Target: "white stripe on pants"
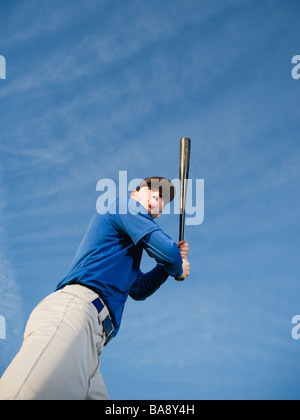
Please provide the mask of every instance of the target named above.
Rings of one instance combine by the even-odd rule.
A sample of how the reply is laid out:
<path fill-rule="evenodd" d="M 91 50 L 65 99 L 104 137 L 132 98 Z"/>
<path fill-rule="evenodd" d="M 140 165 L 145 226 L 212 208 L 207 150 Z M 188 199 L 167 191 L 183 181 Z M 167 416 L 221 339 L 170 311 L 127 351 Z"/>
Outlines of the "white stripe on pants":
<path fill-rule="evenodd" d="M 90 399 L 94 400 L 109 399 L 105 384 L 99 369 L 99 358 L 105 342 L 105 338 L 102 325 L 98 321 L 98 312 L 91 302 L 99 296 L 84 286 L 72 285 L 50 295 L 38 305 L 31 315 L 26 328 L 22 348 L 5 373 L 0 381 L 0 400 L 81 400 Z"/>

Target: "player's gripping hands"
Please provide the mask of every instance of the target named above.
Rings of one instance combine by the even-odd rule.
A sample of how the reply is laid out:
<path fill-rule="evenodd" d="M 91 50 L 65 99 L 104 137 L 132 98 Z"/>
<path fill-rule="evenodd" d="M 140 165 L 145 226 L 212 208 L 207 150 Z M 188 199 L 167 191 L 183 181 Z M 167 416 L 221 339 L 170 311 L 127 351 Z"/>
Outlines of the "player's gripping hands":
<path fill-rule="evenodd" d="M 177 245 L 179 247 L 181 255 L 183 262 L 182 269 L 183 267 L 183 272 L 182 276 L 177 280 L 184 280 L 189 276 L 190 272 L 190 264 L 187 258 L 189 250 L 189 245 L 185 240 L 178 242 Z"/>

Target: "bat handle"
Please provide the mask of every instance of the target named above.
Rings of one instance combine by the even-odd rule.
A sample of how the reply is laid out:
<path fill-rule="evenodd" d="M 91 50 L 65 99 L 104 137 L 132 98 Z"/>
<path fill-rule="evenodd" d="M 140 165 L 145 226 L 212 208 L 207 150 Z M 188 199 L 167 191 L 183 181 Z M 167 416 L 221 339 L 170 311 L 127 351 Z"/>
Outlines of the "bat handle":
<path fill-rule="evenodd" d="M 179 241 L 180 241 L 184 240 L 184 234 L 185 218 L 185 212 L 183 211 L 180 215 L 180 224 L 179 237 Z"/>
<path fill-rule="evenodd" d="M 180 226 L 179 237 L 179 241 L 185 240 L 184 239 L 184 230 L 185 216 L 185 212 L 183 212 L 185 211 L 181 212 L 180 217 Z M 176 281 L 183 281 L 183 280 L 179 278 L 175 278 Z"/>

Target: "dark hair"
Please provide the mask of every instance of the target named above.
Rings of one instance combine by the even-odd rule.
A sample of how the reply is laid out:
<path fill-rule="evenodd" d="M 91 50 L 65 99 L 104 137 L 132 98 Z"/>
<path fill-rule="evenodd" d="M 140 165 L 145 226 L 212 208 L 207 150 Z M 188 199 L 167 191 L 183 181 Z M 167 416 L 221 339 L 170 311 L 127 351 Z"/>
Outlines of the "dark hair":
<path fill-rule="evenodd" d="M 151 177 L 143 180 L 140 184 L 136 189 L 138 192 L 141 188 L 146 187 L 151 190 L 154 191 L 159 191 L 159 196 L 164 199 L 165 203 L 171 202 L 174 198 L 175 194 L 175 188 L 172 182 L 169 180 L 165 178 L 161 177 Z"/>

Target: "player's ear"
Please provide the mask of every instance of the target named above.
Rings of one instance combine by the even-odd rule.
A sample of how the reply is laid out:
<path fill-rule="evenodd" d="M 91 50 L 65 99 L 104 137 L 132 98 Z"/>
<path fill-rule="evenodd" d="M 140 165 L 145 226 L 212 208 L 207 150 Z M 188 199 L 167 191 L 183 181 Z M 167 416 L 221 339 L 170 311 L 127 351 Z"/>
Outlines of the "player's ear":
<path fill-rule="evenodd" d="M 138 193 L 135 189 L 131 194 L 130 196 L 133 198 L 135 198 L 137 195 Z"/>

